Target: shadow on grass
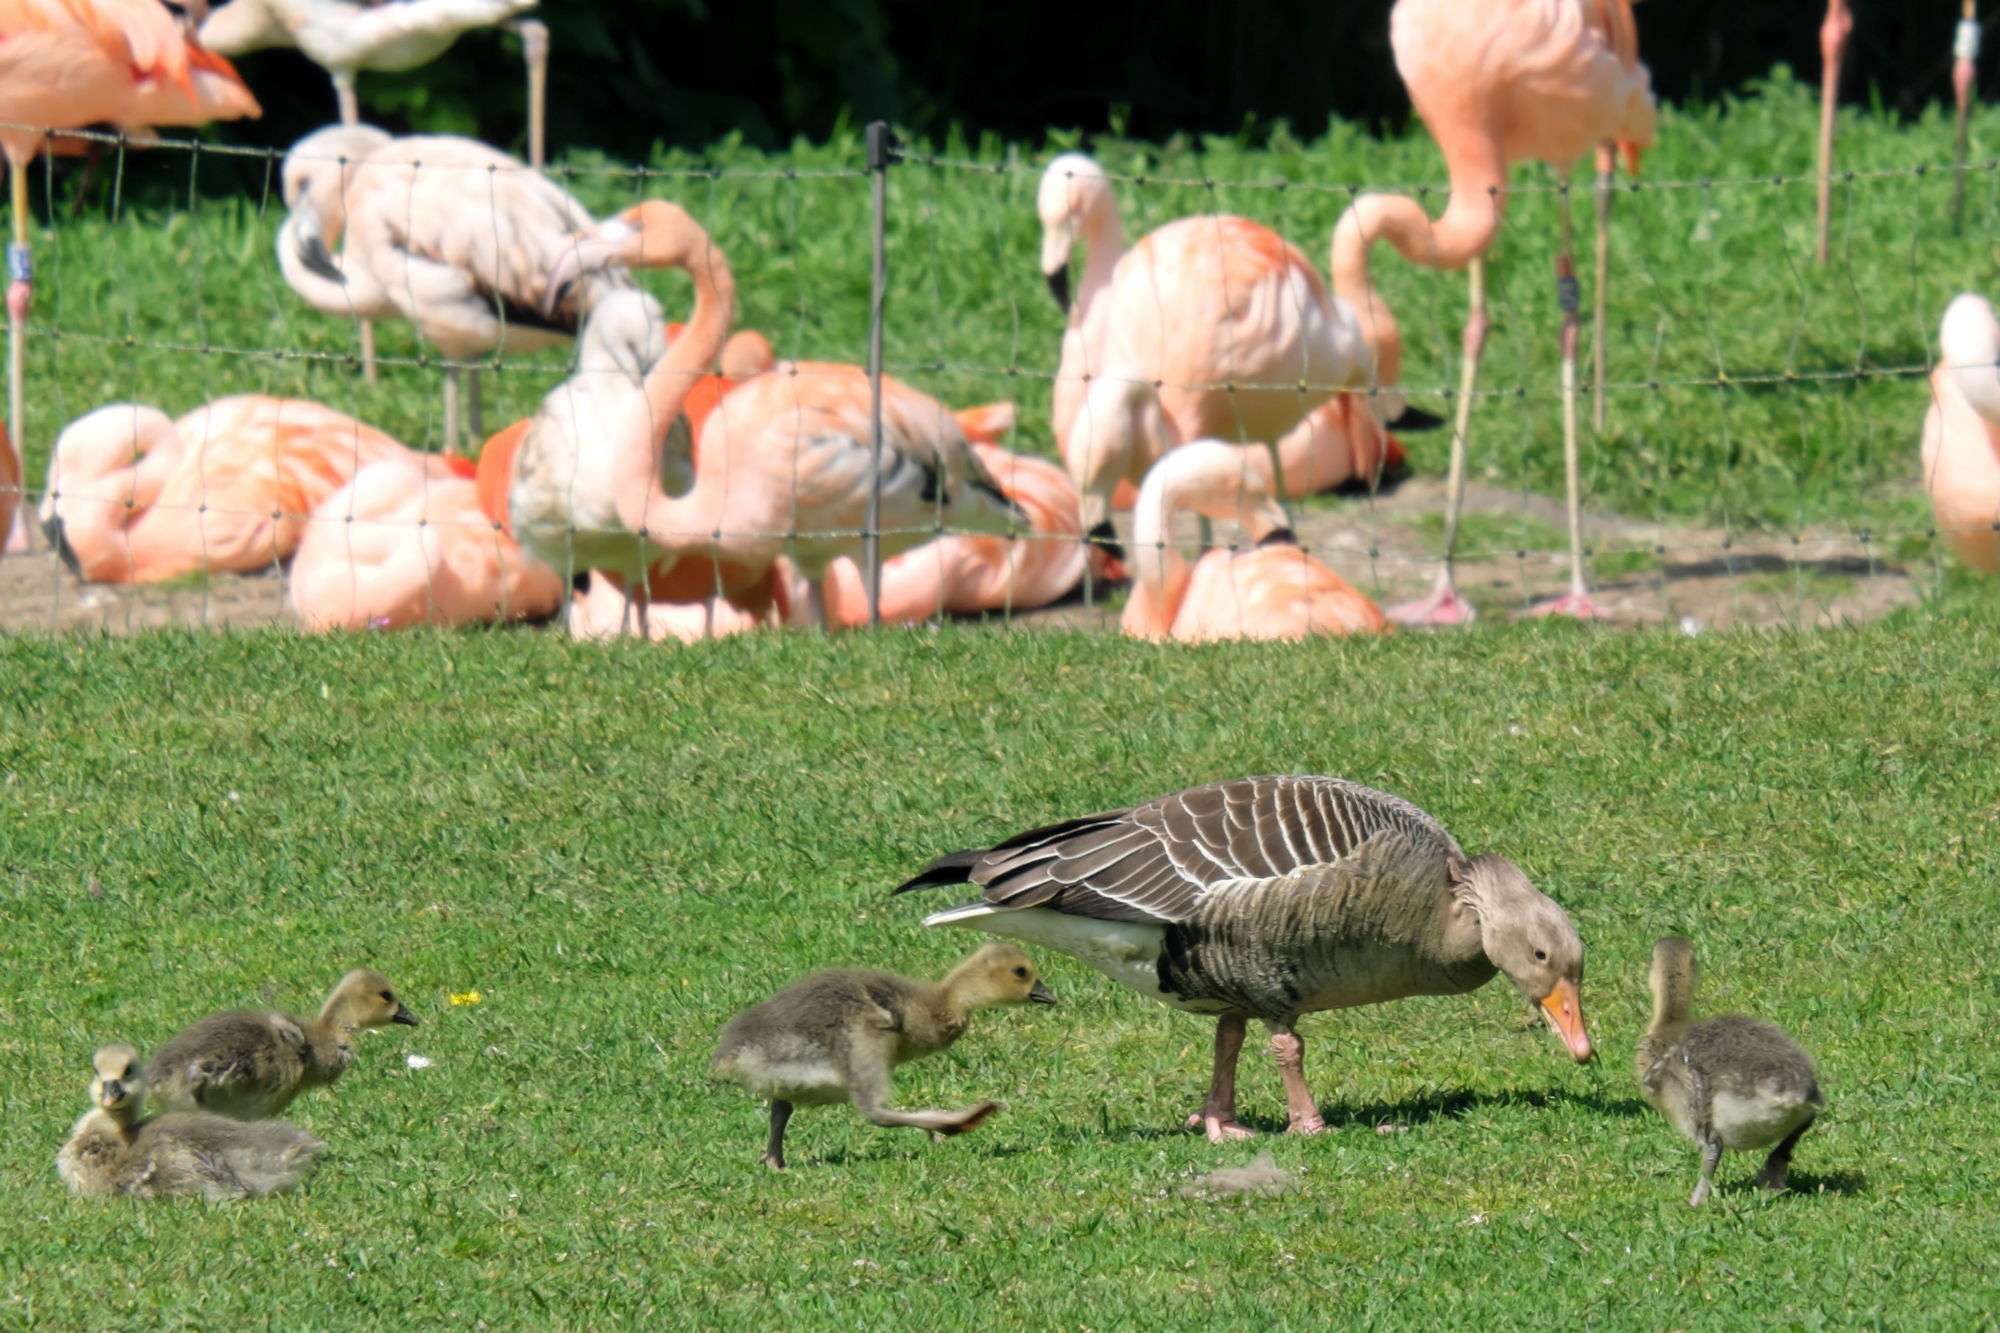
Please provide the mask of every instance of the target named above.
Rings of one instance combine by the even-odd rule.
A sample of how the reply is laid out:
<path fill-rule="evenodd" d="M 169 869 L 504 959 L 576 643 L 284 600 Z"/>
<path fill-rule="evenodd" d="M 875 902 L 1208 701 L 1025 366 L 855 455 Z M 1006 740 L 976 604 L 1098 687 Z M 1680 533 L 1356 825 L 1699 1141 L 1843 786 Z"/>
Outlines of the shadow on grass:
<path fill-rule="evenodd" d="M 1607 1118 L 1645 1117 L 1651 1109 L 1635 1098 L 1612 1097 L 1596 1092 L 1583 1093 L 1528 1091 L 1485 1093 L 1453 1091 L 1392 1102 L 1379 1101 L 1354 1105 L 1323 1103 L 1320 1110 L 1330 1132 L 1376 1128 L 1387 1124 L 1411 1128 L 1437 1121 L 1462 1119 L 1469 1112 L 1489 1108 L 1527 1107 L 1539 1111 L 1570 1104 Z M 1177 1123 L 1117 1128 L 1107 1134 L 1095 1123 L 1080 1125 L 1069 1132 L 1078 1139 L 1103 1139 L 1168 1140 L 1201 1135 L 1200 1128 L 1184 1128 Z M 1239 1122 L 1263 1136 L 1281 1135 L 1288 1131 L 1289 1120 L 1276 1115 L 1239 1112 Z"/>

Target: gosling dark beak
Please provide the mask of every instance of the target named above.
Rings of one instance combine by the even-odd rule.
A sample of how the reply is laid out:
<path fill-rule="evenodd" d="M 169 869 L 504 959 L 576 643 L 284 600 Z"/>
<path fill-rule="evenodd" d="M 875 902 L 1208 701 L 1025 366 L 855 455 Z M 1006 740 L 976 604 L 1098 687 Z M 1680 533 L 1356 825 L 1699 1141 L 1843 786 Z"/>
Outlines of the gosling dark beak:
<path fill-rule="evenodd" d="M 101 1107 L 109 1110 L 125 1097 L 125 1087 L 121 1082 L 114 1080 L 104 1081 L 100 1098 Z"/>
<path fill-rule="evenodd" d="M 1045 275 L 1049 289 L 1062 311 L 1067 314 L 1070 308 L 1069 269 L 1065 266 Z"/>
<path fill-rule="evenodd" d="M 398 1010 L 393 1017 L 392 1022 L 398 1024 L 406 1025 L 414 1027 L 419 1026 L 419 1020 L 408 1010 L 407 1006 L 399 1004 Z"/>
<path fill-rule="evenodd" d="M 1031 990 L 1029 998 L 1032 1003 L 1053 1005 L 1058 1002 L 1055 994 L 1042 982 L 1037 980 Z"/>

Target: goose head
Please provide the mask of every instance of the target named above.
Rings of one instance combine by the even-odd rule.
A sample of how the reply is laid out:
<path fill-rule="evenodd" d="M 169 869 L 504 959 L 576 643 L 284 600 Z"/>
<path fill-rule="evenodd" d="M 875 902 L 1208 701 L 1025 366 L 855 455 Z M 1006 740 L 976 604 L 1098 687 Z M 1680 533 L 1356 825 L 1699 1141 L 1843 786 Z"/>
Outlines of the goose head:
<path fill-rule="evenodd" d="M 958 965 L 945 980 L 943 987 L 956 1003 L 968 1010 L 1036 1003 L 1056 1004 L 1056 996 L 1040 979 L 1037 969 L 1024 952 L 1010 943 L 994 942 L 984 946 Z"/>
<path fill-rule="evenodd" d="M 129 1125 L 145 1100 L 147 1087 L 138 1051 L 126 1043 L 115 1043 L 99 1049 L 93 1056 L 93 1078 L 89 1088 L 93 1108 L 102 1111 L 120 1124 Z"/>
<path fill-rule="evenodd" d="M 394 987 L 384 975 L 371 969 L 361 968 L 352 971 L 343 978 L 323 1006 L 320 1017 L 322 1022 L 330 1021 L 341 1030 L 378 1028 L 393 1024 L 419 1026 L 419 1021 L 401 1001 Z"/>
<path fill-rule="evenodd" d="M 1537 1007 L 1563 1039 L 1579 1064 L 1592 1058 L 1592 1045 L 1584 1023 L 1580 1000 L 1584 949 L 1576 929 L 1562 908 L 1535 888 L 1523 872 L 1508 859 L 1490 853 L 1469 859 L 1453 857 L 1448 867 L 1455 899 L 1478 918 L 1482 945 L 1489 961 L 1511 979 L 1526 1001 Z"/>

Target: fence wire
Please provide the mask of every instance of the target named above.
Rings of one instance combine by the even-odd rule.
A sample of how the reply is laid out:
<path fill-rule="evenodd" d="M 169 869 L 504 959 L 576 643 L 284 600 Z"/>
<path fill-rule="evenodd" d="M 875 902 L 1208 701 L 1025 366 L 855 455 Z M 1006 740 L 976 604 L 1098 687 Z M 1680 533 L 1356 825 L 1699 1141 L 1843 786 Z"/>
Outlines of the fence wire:
<path fill-rule="evenodd" d="M 278 261 L 281 156 L 258 150 L 77 132 L 64 137 L 95 149 L 92 181 L 43 157 L 22 440 L 24 506 L 63 509 L 75 531 L 103 528 L 104 567 L 79 580 L 47 546 L 0 561 L 0 623 L 13 628 L 282 618 L 293 552 L 334 530 L 357 605 L 364 572 L 415 559 L 421 598 L 409 615 L 372 621 L 567 619 L 582 632 L 663 622 L 680 637 L 803 618 L 815 592 L 781 569 L 764 611 L 718 608 L 742 592 L 729 552 L 747 542 L 811 564 L 829 549 L 856 563 L 868 536 L 916 548 L 897 558 L 950 587 L 972 555 L 933 538 L 984 540 L 1005 569 L 976 610 L 1005 622 L 1108 624 L 1128 595 L 1078 554 L 1074 587 L 1019 596 L 1024 551 L 1081 552 L 1077 525 L 986 532 L 956 523 L 934 478 L 922 521 L 801 523 L 797 478 L 816 441 L 803 415 L 782 445 L 795 472 L 786 522 L 647 532 L 695 557 L 678 585 L 595 622 L 575 609 L 605 594 L 597 554 L 572 550 L 532 589 L 505 520 L 466 502 L 474 465 L 443 463 L 447 374 L 477 372 L 488 433 L 633 373 L 631 365 L 591 366 L 570 346 L 449 358 L 411 325 L 383 321 L 375 384 L 365 378 L 359 320 L 322 316 L 293 294 Z M 2000 533 L 2000 524 L 1944 527 L 1930 512 L 1917 459 L 1941 312 L 1953 294 L 1991 283 L 2000 210 L 2000 159 L 1957 170 L 1923 162 L 1837 173 L 1834 259 L 1815 264 L 1810 230 L 1817 176 L 1792 172 L 1619 180 L 1611 207 L 1604 429 L 1583 434 L 1591 582 L 1621 619 L 1696 626 L 1750 618 L 1861 619 L 1941 587 L 1955 534 Z M 993 446 L 1058 465 L 1051 419 L 1065 318 L 1045 287 L 1035 197 L 1046 161 L 988 143 L 977 154 L 906 151 L 887 174 L 886 371 L 931 404 L 936 432 L 956 410 L 996 406 Z M 738 328 L 759 331 L 782 361 L 741 378 L 734 395 L 776 378 L 837 380 L 867 361 L 871 204 L 857 145 L 836 145 L 779 165 L 626 166 L 577 160 L 541 171 L 597 220 L 647 199 L 671 200 L 700 222 L 735 272 Z M 1588 182 L 1519 167 L 1487 266 L 1493 329 L 1472 416 L 1471 495 L 1455 563 L 1475 599 L 1503 612 L 1558 590 L 1566 571 L 1557 362 L 1556 206 L 1568 190 L 1584 252 L 1594 217 Z M 1177 218 L 1234 215 L 1264 225 L 1321 267 L 1338 217 L 1364 193 L 1407 193 L 1436 217 L 1450 193 L 1434 181 L 1328 180 L 1313 150 L 1268 155 L 1281 172 L 1177 175 L 1188 153 L 1119 143 L 1100 153 L 1128 245 Z M 1450 427 L 1395 437 L 1414 470 L 1341 478 L 1343 493 L 1291 497 L 1286 516 L 1298 550 L 1385 605 L 1422 591 L 1443 559 L 1437 487 Z M 1448 418 L 1467 308 L 1465 275 L 1418 267 L 1377 243 L 1370 271 L 1404 330 L 1403 396 Z M 130 459 L 149 439 L 192 460 L 148 503 L 51 456 L 61 432 L 112 403 L 149 407 L 97 454 Z M 487 225 L 482 253 L 505 251 L 495 172 L 435 163 L 417 172 L 461 172 L 459 228 Z M 125 587 L 170 519 L 197 534 L 194 564 L 163 575 L 154 591 Z M 1233 547 L 1244 525 L 1177 514 L 1154 553 Z M 413 468 L 402 502 L 365 513 L 353 476 L 383 459 Z M 1297 391 L 1305 404 L 1352 383 L 1155 380 L 1135 387 Z M 225 439 L 223 405 L 244 394 L 300 401 Z M 688 318 L 687 280 L 647 270 L 636 277 L 673 322 Z M 499 573 L 497 607 L 466 609 L 467 561 Z M 730 491 L 767 478 L 730 450 L 719 490 Z M 200 183 L 218 160 L 250 186 L 219 198 Z M 1950 235 L 1945 199 L 1960 180 L 1969 195 L 1964 235 Z M 294 440 L 313 427 L 345 434 L 307 463 Z M 988 455 L 1002 489 L 1017 489 L 1030 464 Z M 711 437 L 682 433 L 678 465 Z M 959 611 L 941 597 L 921 620 Z"/>

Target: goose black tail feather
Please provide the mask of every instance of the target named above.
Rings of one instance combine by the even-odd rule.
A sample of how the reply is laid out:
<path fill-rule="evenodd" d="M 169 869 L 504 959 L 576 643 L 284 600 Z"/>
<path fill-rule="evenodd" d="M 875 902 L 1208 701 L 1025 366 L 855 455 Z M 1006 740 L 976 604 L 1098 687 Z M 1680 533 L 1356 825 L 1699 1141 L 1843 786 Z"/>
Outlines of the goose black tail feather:
<path fill-rule="evenodd" d="M 987 854 L 987 849 L 963 849 L 932 861 L 917 875 L 892 890 L 892 895 L 918 890 L 970 882 L 970 873 Z"/>

